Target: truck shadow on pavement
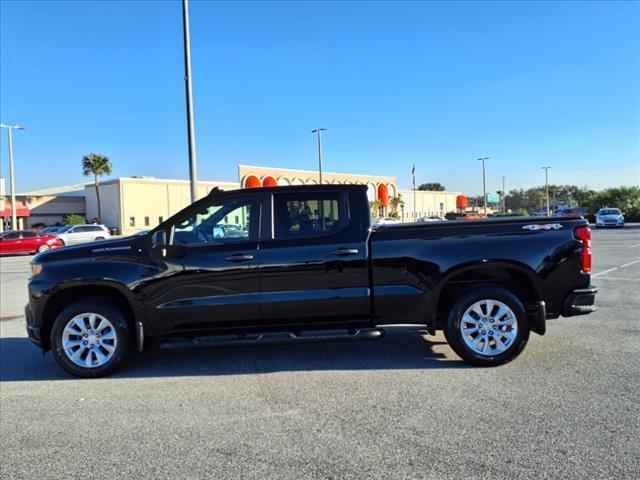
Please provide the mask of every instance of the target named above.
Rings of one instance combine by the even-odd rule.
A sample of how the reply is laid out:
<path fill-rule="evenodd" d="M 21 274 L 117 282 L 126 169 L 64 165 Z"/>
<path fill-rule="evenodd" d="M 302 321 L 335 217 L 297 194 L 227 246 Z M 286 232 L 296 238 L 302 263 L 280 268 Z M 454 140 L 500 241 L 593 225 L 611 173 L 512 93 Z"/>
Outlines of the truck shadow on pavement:
<path fill-rule="evenodd" d="M 113 374 L 110 378 L 137 378 L 181 376 L 210 376 L 262 374 L 279 372 L 356 370 L 421 369 L 466 368 L 468 367 L 453 353 L 440 336 L 427 338 L 424 330 L 418 327 L 385 327 L 386 334 L 381 339 L 344 342 L 337 341 L 317 343 L 214 348 L 194 350 L 161 350 L 155 345 L 150 346 L 144 353 L 132 355 L 123 369 Z M 0 339 L 0 382 L 59 380 L 76 379 L 62 370 L 55 362 L 50 352 L 44 355 L 26 338 L 7 337 Z"/>

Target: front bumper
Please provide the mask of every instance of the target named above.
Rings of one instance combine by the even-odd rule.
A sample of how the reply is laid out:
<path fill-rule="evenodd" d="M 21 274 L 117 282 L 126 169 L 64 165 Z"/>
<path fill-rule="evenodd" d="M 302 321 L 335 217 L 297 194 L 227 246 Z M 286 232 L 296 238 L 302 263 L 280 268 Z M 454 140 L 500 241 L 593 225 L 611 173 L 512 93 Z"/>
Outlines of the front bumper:
<path fill-rule="evenodd" d="M 597 306 L 595 304 L 595 297 L 598 291 L 597 287 L 593 286 L 589 286 L 588 288 L 584 288 L 573 290 L 565 299 L 563 311 L 562 315 L 566 317 L 591 313 L 597 310 Z"/>
<path fill-rule="evenodd" d="M 33 314 L 29 305 L 25 305 L 25 314 L 27 333 L 30 340 L 38 346 L 42 347 L 41 329 L 39 325 L 34 325 L 34 318 Z"/>

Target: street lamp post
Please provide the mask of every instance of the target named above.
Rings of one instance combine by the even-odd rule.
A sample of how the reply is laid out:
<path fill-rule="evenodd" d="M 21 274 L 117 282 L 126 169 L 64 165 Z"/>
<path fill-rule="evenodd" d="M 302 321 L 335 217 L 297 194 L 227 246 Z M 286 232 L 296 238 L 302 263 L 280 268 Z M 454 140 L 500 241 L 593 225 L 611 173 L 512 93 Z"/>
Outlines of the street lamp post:
<path fill-rule="evenodd" d="M 197 190 L 197 171 L 193 108 L 192 95 L 191 68 L 190 39 L 189 19 L 188 8 L 188 0 L 182 0 L 183 24 L 183 40 L 184 52 L 185 74 L 186 102 L 188 135 L 189 163 L 190 181 L 191 201 L 194 202 L 198 199 Z"/>
<path fill-rule="evenodd" d="M 12 130 L 27 130 L 23 127 L 18 125 L 8 125 L 0 124 L 0 128 L 6 128 L 8 133 L 8 140 L 9 162 L 10 181 L 11 197 L 11 210 L 12 220 L 11 227 L 13 230 L 17 230 L 16 201 L 15 198 L 15 186 L 13 154 Z"/>
<path fill-rule="evenodd" d="M 549 196 L 548 175 L 548 170 L 552 167 L 548 166 L 546 166 L 541 168 L 545 170 L 545 181 L 546 201 L 546 215 L 550 217 L 550 210 L 549 212 L 550 207 Z"/>
<path fill-rule="evenodd" d="M 502 214 L 504 215 L 506 212 L 506 201 L 505 182 L 505 176 L 502 176 Z"/>
<path fill-rule="evenodd" d="M 486 218 L 487 214 L 487 204 L 486 183 L 485 164 L 485 160 L 487 160 L 491 157 L 482 157 L 484 158 L 479 158 L 478 161 L 482 161 L 483 177 L 483 188 L 484 210 L 484 215 Z"/>
<path fill-rule="evenodd" d="M 328 130 L 325 128 L 319 128 L 311 131 L 311 133 L 316 133 L 317 135 L 318 150 L 319 172 L 319 184 L 323 184 L 322 173 L 323 164 L 322 153 L 321 132 Z"/>

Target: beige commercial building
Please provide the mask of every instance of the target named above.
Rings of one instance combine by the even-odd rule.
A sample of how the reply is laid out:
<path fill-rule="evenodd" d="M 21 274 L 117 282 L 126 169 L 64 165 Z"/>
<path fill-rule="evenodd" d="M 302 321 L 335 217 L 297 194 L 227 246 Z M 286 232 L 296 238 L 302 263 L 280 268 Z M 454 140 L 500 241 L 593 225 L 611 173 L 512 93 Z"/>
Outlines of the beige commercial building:
<path fill-rule="evenodd" d="M 101 210 L 101 215 L 98 214 L 96 191 L 93 182 L 30 192 L 16 196 L 20 212 L 18 224 L 19 228 L 30 228 L 36 225 L 49 225 L 63 223 L 65 216 L 73 213 L 81 215 L 89 222 L 99 218 L 108 227 L 125 235 L 152 228 L 180 210 L 190 204 L 190 183 L 186 180 L 159 179 L 152 177 L 122 177 L 103 181 L 99 185 Z M 437 192 L 398 190 L 396 177 L 345 173 L 323 172 L 323 184 L 358 184 L 367 186 L 367 195 L 373 207 L 373 216 L 389 215 L 400 196 L 402 205 L 396 209 L 404 222 L 425 216 L 442 215 L 447 212 L 455 211 L 458 192 Z M 266 186 L 319 184 L 319 172 L 313 171 L 242 165 L 238 165 L 238 182 L 210 181 L 198 181 L 198 197 L 204 197 L 215 187 L 225 190 Z M 10 211 L 10 197 L 3 195 L 0 200 L 4 202 L 3 218 L 7 227 L 5 214 Z"/>
<path fill-rule="evenodd" d="M 404 212 L 403 219 L 406 221 L 428 216 L 437 216 L 442 217 L 448 212 L 456 212 L 456 201 L 460 193 L 456 192 L 440 191 L 400 190 L 399 192 L 404 203 Z"/>
<path fill-rule="evenodd" d="M 100 183 L 101 221 L 110 228 L 115 228 L 121 233 L 127 235 L 143 230 L 153 228 L 167 218 L 191 203 L 189 181 L 182 180 L 157 179 L 149 177 L 124 177 L 106 181 Z M 199 198 L 204 197 L 215 187 L 225 190 L 238 189 L 240 184 L 233 182 L 200 181 L 197 185 L 198 194 Z M 85 188 L 87 220 L 91 220 L 98 217 L 97 201 L 95 187 L 89 183 Z"/>

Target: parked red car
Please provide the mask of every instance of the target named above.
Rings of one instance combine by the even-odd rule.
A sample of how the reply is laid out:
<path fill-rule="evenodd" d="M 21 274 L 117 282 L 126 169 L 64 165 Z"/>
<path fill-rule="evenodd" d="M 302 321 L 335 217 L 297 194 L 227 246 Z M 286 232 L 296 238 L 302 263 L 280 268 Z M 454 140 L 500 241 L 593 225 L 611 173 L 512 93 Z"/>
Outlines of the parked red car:
<path fill-rule="evenodd" d="M 9 231 L 0 233 L 0 255 L 24 253 L 36 253 L 62 246 L 59 238 L 54 235 L 32 231 L 20 230 L 22 231 Z"/>

